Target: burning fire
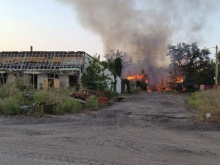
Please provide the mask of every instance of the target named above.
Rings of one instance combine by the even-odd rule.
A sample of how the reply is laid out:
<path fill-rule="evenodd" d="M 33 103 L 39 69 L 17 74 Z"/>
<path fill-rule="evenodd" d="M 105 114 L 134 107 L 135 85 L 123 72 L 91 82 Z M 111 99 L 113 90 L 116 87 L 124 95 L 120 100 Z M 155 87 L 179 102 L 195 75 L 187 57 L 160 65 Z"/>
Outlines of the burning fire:
<path fill-rule="evenodd" d="M 144 75 L 138 74 L 136 75 L 128 76 L 127 79 L 130 80 L 142 80 L 144 77 Z M 148 82 L 147 78 L 146 81 Z"/>
<path fill-rule="evenodd" d="M 183 83 L 184 80 L 183 77 L 177 77 L 177 83 Z"/>
<path fill-rule="evenodd" d="M 127 79 L 130 81 L 136 81 L 140 80 L 138 81 L 143 81 L 145 82 L 147 87 L 146 86 L 146 91 L 150 92 L 154 92 L 169 91 L 171 90 L 171 88 L 164 84 L 151 84 L 149 83 L 149 79 L 143 74 L 137 74 L 135 75 L 131 75 L 127 76 Z M 177 77 L 177 83 L 183 83 L 183 77 Z"/>

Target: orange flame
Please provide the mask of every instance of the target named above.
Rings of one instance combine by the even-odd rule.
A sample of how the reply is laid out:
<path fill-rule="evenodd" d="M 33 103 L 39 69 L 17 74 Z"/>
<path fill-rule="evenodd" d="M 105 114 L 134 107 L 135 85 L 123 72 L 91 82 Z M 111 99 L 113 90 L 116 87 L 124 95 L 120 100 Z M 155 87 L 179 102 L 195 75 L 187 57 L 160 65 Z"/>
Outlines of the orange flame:
<path fill-rule="evenodd" d="M 128 76 L 127 79 L 130 80 L 134 80 L 135 78 L 135 76 Z"/>
<path fill-rule="evenodd" d="M 142 75 L 137 74 L 136 77 L 136 78 L 140 80 L 143 79 L 144 76 Z"/>
<path fill-rule="evenodd" d="M 177 77 L 177 83 L 183 83 L 184 80 L 183 77 Z"/>
<path fill-rule="evenodd" d="M 138 74 L 136 75 L 128 76 L 127 79 L 130 80 L 136 80 L 134 79 L 138 80 L 142 80 L 144 77 L 144 75 Z"/>

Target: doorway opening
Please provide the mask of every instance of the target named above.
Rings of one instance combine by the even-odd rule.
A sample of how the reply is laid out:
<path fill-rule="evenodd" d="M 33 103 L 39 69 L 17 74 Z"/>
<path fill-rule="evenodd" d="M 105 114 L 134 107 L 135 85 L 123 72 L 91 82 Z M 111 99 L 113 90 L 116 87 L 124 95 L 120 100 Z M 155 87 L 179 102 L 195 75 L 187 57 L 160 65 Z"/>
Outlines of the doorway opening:
<path fill-rule="evenodd" d="M 31 85 L 32 85 L 34 89 L 37 89 L 38 85 L 37 86 L 38 79 L 38 75 L 36 74 L 29 74 L 29 80 Z"/>
<path fill-rule="evenodd" d="M 72 87 L 76 86 L 77 85 L 78 77 L 77 75 L 70 75 L 69 78 L 69 86 Z"/>

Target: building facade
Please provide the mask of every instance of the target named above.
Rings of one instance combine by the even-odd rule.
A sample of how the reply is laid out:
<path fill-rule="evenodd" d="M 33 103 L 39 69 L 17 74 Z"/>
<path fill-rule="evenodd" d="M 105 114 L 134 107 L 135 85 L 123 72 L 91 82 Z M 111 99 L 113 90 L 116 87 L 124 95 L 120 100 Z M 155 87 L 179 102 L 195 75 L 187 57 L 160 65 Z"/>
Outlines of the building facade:
<path fill-rule="evenodd" d="M 76 86 L 76 84 L 80 81 L 81 75 L 85 72 L 90 60 L 94 60 L 95 59 L 85 52 L 81 51 L 76 52 L 72 51 L 67 52 L 65 51 L 34 51 L 30 51 L 14 52 L 0 52 L 0 84 L 3 84 L 9 81 L 14 81 L 15 78 L 19 76 L 19 77 L 28 78 L 33 86 L 34 88 L 38 89 L 42 88 L 47 89 L 50 87 L 67 89 L 67 88 Z M 107 69 L 103 72 L 109 76 L 111 80 L 108 80 L 109 90 L 111 87 L 111 82 L 115 81 L 114 77 L 110 71 Z M 117 93 L 121 93 L 121 79 L 117 76 Z"/>

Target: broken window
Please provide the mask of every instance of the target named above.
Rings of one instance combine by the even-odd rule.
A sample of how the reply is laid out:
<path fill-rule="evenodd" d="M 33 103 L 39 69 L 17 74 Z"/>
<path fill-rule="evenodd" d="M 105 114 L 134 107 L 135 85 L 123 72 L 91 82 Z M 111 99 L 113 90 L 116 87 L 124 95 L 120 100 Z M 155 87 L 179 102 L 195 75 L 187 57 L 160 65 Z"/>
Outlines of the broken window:
<path fill-rule="evenodd" d="M 50 74 L 48 74 L 48 79 L 55 79 L 59 78 L 59 75 L 54 73 Z"/>
<path fill-rule="evenodd" d="M 7 79 L 7 73 L 0 73 L 0 85 L 2 85 L 6 83 Z"/>

